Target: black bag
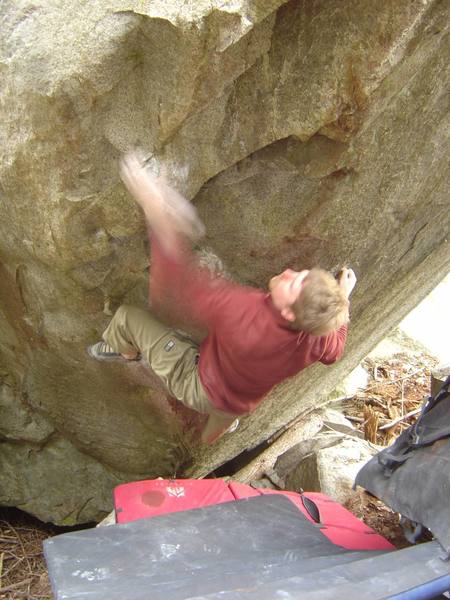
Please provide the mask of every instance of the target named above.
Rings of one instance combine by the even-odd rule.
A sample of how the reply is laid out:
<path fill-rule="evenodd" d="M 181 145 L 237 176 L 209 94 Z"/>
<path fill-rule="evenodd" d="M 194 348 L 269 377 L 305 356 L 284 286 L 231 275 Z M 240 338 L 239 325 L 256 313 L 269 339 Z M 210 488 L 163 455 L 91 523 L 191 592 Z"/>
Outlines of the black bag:
<path fill-rule="evenodd" d="M 355 488 L 358 484 L 380 499 L 393 510 L 401 514 L 416 525 L 412 541 L 416 540 L 422 527 L 429 529 L 444 548 L 448 559 L 450 556 L 450 376 L 437 394 L 426 401 L 416 422 L 401 434 L 393 444 L 371 459 L 358 473 L 355 480 Z"/>

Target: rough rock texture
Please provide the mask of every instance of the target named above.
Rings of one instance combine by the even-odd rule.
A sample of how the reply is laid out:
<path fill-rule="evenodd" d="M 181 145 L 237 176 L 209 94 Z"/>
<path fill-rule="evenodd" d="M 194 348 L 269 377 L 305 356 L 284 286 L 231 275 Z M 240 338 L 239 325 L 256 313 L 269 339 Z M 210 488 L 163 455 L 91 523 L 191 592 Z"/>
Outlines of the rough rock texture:
<path fill-rule="evenodd" d="M 2 288 L 0 311 L 0 503 L 19 506 L 45 520 L 68 523 L 94 520 L 110 509 L 110 490 L 116 482 L 143 477 L 188 473 L 200 476 L 242 451 L 262 441 L 299 414 L 310 410 L 450 269 L 448 245 L 448 124 L 447 117 L 448 3 L 437 0 L 324 0 L 284 2 L 280 0 L 202 0 L 82 2 L 7 0 L 1 5 L 0 176 L 0 260 Z M 333 368 L 315 367 L 278 387 L 236 434 L 208 449 L 194 448 L 195 426 L 201 422 L 172 403 L 143 367 L 101 365 L 88 361 L 84 347 L 97 339 L 114 308 L 123 301 L 145 305 L 147 271 L 146 240 L 142 217 L 118 180 L 117 159 L 122 151 L 138 143 L 147 149 L 156 169 L 164 165 L 173 184 L 196 203 L 208 229 L 206 244 L 222 257 L 234 278 L 262 286 L 271 274 L 287 265 L 302 268 L 318 263 L 331 270 L 346 261 L 355 268 L 360 279 L 353 303 L 352 329 L 345 359 Z"/>

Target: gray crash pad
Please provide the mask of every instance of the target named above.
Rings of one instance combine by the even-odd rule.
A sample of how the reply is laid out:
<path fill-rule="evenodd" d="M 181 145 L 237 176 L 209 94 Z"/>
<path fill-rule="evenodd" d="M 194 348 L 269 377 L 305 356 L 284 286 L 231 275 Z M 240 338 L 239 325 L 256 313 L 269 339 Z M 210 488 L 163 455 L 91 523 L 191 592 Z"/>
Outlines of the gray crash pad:
<path fill-rule="evenodd" d="M 391 559 L 404 552 L 348 551 L 330 542 L 321 532 L 321 527 L 308 521 L 287 498 L 268 495 L 140 520 L 125 524 L 64 534 L 44 541 L 44 550 L 56 600 L 105 600 L 167 600 L 249 598 L 262 599 L 285 598 L 336 597 L 337 588 L 345 590 L 345 599 L 382 598 L 405 590 L 405 578 L 411 577 L 411 588 L 428 581 L 450 576 L 450 567 L 439 559 L 436 548 L 426 545 L 427 553 L 419 556 L 420 574 L 410 553 L 396 565 Z"/>

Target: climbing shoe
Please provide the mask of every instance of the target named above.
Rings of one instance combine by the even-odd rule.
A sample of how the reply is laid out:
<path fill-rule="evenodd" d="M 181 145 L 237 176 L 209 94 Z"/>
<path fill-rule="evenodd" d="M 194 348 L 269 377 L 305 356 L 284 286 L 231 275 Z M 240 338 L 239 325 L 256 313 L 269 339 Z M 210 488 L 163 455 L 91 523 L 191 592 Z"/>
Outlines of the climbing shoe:
<path fill-rule="evenodd" d="M 90 356 L 95 359 L 101 361 L 113 361 L 132 362 L 140 360 L 140 354 L 137 354 L 135 358 L 129 359 L 125 358 L 122 354 L 117 352 L 110 346 L 104 341 L 100 341 L 93 345 L 87 347 L 87 351 Z"/>
<path fill-rule="evenodd" d="M 230 434 L 237 430 L 238 426 L 239 428 L 240 421 L 237 417 L 232 423 L 229 428 L 225 430 L 224 434 Z"/>

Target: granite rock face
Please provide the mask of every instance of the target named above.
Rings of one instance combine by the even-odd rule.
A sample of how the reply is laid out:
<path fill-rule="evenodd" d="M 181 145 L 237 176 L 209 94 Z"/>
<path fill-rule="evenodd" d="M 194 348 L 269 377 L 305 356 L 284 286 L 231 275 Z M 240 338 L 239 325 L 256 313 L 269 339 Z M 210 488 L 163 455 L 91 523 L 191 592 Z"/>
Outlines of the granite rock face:
<path fill-rule="evenodd" d="M 0 504 L 18 506 L 45 520 L 68 524 L 98 519 L 111 508 L 111 489 L 116 483 L 137 478 L 188 474 L 201 475 L 256 444 L 317 403 L 449 271 L 448 230 L 448 4 L 438 0 L 327 1 L 239 0 L 81 2 L 8 0 L 1 6 L 0 173 L 0 263 L 2 287 L 0 312 Z M 97 340 L 115 308 L 124 301 L 146 306 L 148 266 L 147 245 L 143 218 L 119 181 L 116 161 L 122 152 L 137 143 L 147 150 L 156 170 L 164 167 L 172 183 L 196 204 L 208 230 L 205 244 L 224 260 L 227 270 L 239 281 L 260 286 L 275 272 L 288 265 L 303 268 L 318 264 L 333 270 L 344 262 L 355 267 L 359 280 L 352 307 L 352 329 L 345 358 L 333 368 L 314 367 L 278 387 L 232 437 L 203 450 L 194 441 L 201 420 L 173 403 L 143 366 L 101 365 L 87 359 L 84 346 Z"/>

